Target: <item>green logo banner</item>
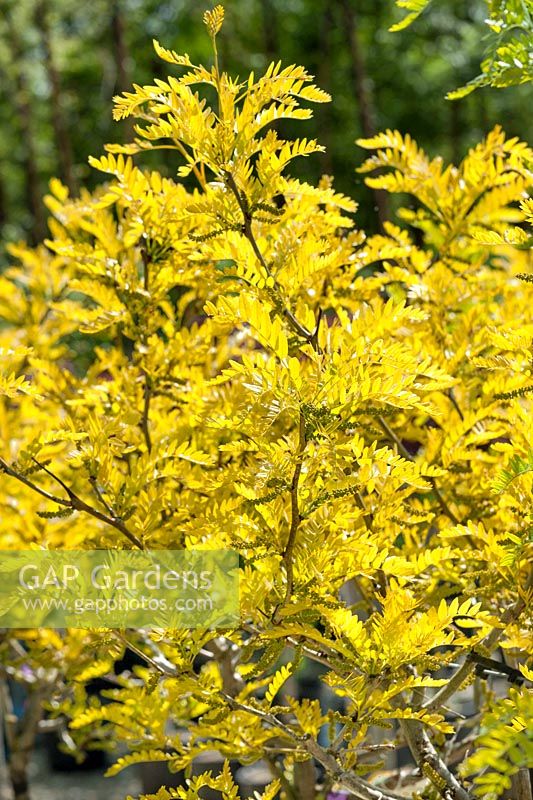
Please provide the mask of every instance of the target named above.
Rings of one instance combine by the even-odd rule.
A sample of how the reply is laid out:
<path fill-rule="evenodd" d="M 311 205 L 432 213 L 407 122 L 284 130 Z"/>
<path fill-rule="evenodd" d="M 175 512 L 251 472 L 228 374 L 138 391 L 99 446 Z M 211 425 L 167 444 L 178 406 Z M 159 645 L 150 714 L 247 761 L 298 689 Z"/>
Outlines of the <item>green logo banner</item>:
<path fill-rule="evenodd" d="M 157 550 L 149 551 L 127 550 L 18 550 L 0 552 L 0 628 L 215 628 L 230 628 L 239 625 L 239 554 L 230 550 Z"/>

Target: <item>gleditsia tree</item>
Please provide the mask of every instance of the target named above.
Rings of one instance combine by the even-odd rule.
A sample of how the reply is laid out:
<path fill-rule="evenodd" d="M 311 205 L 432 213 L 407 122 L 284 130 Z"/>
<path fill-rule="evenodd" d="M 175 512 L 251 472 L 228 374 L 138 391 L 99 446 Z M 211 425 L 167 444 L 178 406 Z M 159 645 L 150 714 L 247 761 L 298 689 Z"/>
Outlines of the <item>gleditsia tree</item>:
<path fill-rule="evenodd" d="M 527 721 L 531 718 L 531 569 L 529 565 L 532 503 L 531 313 L 530 256 L 516 231 L 532 209 L 524 200 L 533 153 L 497 128 L 456 167 L 426 157 L 408 137 L 391 131 L 359 144 L 374 151 L 362 168 L 372 186 L 416 197 L 418 210 L 402 209 L 399 217 L 419 234 L 390 223 L 383 234 L 367 237 L 353 226 L 354 202 L 335 193 L 329 177 L 312 187 L 284 174 L 294 158 L 321 151 L 315 140 L 284 140 L 270 123 L 311 116 L 302 103 L 329 101 L 302 67 L 272 64 L 263 77 L 238 82 L 219 69 L 215 39 L 224 19 L 221 6 L 204 14 L 216 58 L 209 69 L 154 43 L 160 58 L 186 71 L 116 98 L 115 117 L 137 117 L 135 143 L 112 147 L 92 165 L 112 177 L 101 189 L 72 200 L 59 182 L 52 183 L 50 239 L 39 249 L 13 248 L 20 262 L 1 277 L 1 407 L 3 487 L 1 525 L 3 547 L 237 549 L 241 559 L 241 626 L 235 630 L 28 632 L 3 637 L 2 671 L 56 669 L 57 682 L 49 681 L 47 709 L 70 718 L 70 734 L 79 744 L 111 747 L 119 741 L 131 751 L 110 769 L 110 775 L 138 761 L 167 761 L 172 770 L 184 769 L 206 749 L 246 763 L 265 758 L 276 776 L 261 798 L 316 798 L 337 787 L 362 800 L 496 798 L 511 787 L 515 800 L 525 800 L 533 747 Z M 283 685 L 305 660 L 322 665 L 322 681 L 343 699 L 343 711 L 322 709 L 318 700 L 293 698 Z M 121 677 L 104 704 L 85 696 L 88 679 L 107 675 L 128 645 L 147 665 Z M 133 165 L 132 154 L 163 147 L 176 154 L 180 177 L 195 176 L 196 189 Z M 226 799 L 239 797 L 228 766 L 220 774 L 195 776 L 187 789 L 161 789 L 153 798 L 195 800 L 204 785 L 218 789 Z M 458 692 L 475 681 L 475 714 L 467 719 L 449 708 Z M 386 770 L 380 757 L 391 747 L 411 749 L 412 767 Z M 496 697 L 486 676 L 495 668 L 510 679 L 506 696 Z M 494 659 L 500 647 L 506 663 Z"/>

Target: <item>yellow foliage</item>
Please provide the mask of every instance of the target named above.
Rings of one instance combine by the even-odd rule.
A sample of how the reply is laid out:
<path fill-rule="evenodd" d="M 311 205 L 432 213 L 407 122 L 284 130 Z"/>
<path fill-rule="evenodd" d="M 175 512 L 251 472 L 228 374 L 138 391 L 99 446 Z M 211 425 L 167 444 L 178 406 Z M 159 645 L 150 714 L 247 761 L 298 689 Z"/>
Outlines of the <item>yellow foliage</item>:
<path fill-rule="evenodd" d="M 367 237 L 354 227 L 355 202 L 335 192 L 327 177 L 315 188 L 286 174 L 294 159 L 322 151 L 313 139 L 284 140 L 271 122 L 310 118 L 308 103 L 329 101 L 302 66 L 271 64 L 264 75 L 237 82 L 217 66 L 205 67 L 154 42 L 159 57 L 186 72 L 116 97 L 115 118 L 137 117 L 135 142 L 111 146 L 90 164 L 107 175 L 104 186 L 73 199 L 57 180 L 49 186 L 50 238 L 39 248 L 12 247 L 13 265 L 0 277 L 0 510 L 1 548 L 234 548 L 240 555 L 242 625 L 231 631 L 75 631 L 26 633 L 24 659 L 7 637 L 0 650 L 22 681 L 24 663 L 39 665 L 64 681 L 53 711 L 69 716 L 74 737 L 121 741 L 131 750 L 110 772 L 144 760 L 164 760 L 181 769 L 207 748 L 246 762 L 277 753 L 288 768 L 312 755 L 352 796 L 370 798 L 378 768 L 359 759 L 372 744 L 374 727 L 400 727 L 409 742 L 430 741 L 419 769 L 431 784 L 444 780 L 438 759 L 445 738 L 461 724 L 447 713 L 451 696 L 474 674 L 475 656 L 503 645 L 521 663 L 530 644 L 532 469 L 532 295 L 530 250 L 516 228 L 533 217 L 524 193 L 531 179 L 532 150 L 496 128 L 456 166 L 426 156 L 409 137 L 389 130 L 359 144 L 374 152 L 360 168 L 372 187 L 410 195 L 417 201 L 379 234 Z M 344 710 L 327 720 L 316 703 L 276 697 L 292 672 L 311 659 L 325 667 L 323 681 L 345 699 Z M 129 643 L 147 664 L 107 693 L 110 703 L 87 702 L 84 682 L 109 670 Z M 220 776 L 193 777 L 187 790 L 160 790 L 156 798 L 196 798 L 204 785 L 235 799 L 237 790 L 226 767 Z M 508 756 L 484 735 L 463 768 L 464 779 Z M 135 153 L 161 147 L 171 150 L 176 180 L 133 164 Z M 512 694 L 505 707 L 520 753 L 526 750 L 522 695 Z M 219 5 L 204 16 L 213 44 L 225 17 Z M 188 727 L 190 739 L 185 745 L 169 723 Z M 330 748 L 317 738 L 330 722 Z M 510 774 L 524 759 L 512 750 Z M 276 797 L 277 782 L 261 796 Z M 424 3 L 403 4 L 415 14 Z"/>

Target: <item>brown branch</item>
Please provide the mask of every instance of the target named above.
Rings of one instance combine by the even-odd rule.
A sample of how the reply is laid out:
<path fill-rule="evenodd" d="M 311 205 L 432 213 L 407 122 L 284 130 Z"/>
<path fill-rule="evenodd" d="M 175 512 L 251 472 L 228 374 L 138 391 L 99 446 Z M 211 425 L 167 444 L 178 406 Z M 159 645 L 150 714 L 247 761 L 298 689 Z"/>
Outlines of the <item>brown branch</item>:
<path fill-rule="evenodd" d="M 114 516 L 114 512 L 112 508 L 105 498 L 97 483 L 96 476 L 90 474 L 89 480 L 93 488 L 95 494 L 100 503 L 102 504 L 108 513 Z"/>
<path fill-rule="evenodd" d="M 8 767 L 9 776 L 15 800 L 30 800 L 29 790 L 28 771 L 31 754 L 34 748 L 39 726 L 44 714 L 43 703 L 49 696 L 51 688 L 49 684 L 43 683 L 29 687 L 22 717 L 18 718 L 14 713 L 9 688 L 6 682 L 3 678 L 0 682 L 0 708 L 3 718 L 6 742 L 9 748 Z"/>
<path fill-rule="evenodd" d="M 236 199 L 243 216 L 243 232 L 250 244 L 255 255 L 268 277 L 273 278 L 272 274 L 259 248 L 252 229 L 252 215 L 250 211 L 248 203 L 245 197 L 239 190 L 232 174 L 226 172 L 226 182 Z M 316 332 L 310 332 L 299 322 L 290 309 L 284 306 L 283 313 L 290 325 L 297 334 L 311 344 L 316 340 Z M 280 293 L 280 288 L 274 278 L 275 287 Z"/>
<path fill-rule="evenodd" d="M 239 700 L 221 689 L 214 695 L 212 691 L 199 687 L 190 694 L 199 694 L 205 697 L 207 702 L 212 703 L 216 696 L 224 700 L 230 709 L 242 711 L 257 717 L 267 725 L 280 731 L 284 737 L 306 752 L 317 761 L 322 764 L 333 780 L 339 787 L 352 793 L 354 800 L 405 800 L 405 796 L 389 791 L 382 791 L 350 771 L 345 771 L 334 756 L 308 734 L 300 735 L 287 724 L 276 717 L 274 713 L 262 709 Z M 117 633 L 119 638 L 148 664 L 163 676 L 177 677 L 180 673 L 174 665 L 161 653 L 155 658 L 145 653 L 121 634 Z M 153 648 L 155 643 L 151 642 Z"/>
<path fill-rule="evenodd" d="M 120 531 L 133 545 L 142 550 L 144 547 L 141 541 L 130 531 L 119 517 L 106 515 L 86 503 L 69 487 L 56 475 L 45 466 L 33 459 L 42 469 L 61 485 L 68 495 L 71 507 L 75 510 L 84 512 Z"/>
<path fill-rule="evenodd" d="M 416 719 L 399 719 L 400 726 L 415 762 L 423 774 L 435 787 L 444 800 L 470 800 L 470 796 L 445 763 L 433 744 L 422 722 Z M 417 686 L 413 689 L 411 706 L 415 709 L 421 709 L 423 705 L 425 689 L 421 686 Z M 408 666 L 408 672 L 416 678 L 417 673 L 414 667 Z"/>
<path fill-rule="evenodd" d="M 444 763 L 433 745 L 422 723 L 417 720 L 406 719 L 399 721 L 412 754 L 421 771 L 431 780 L 430 776 L 424 771 L 424 767 L 429 767 L 432 772 L 436 773 L 438 777 L 444 784 L 444 789 L 439 782 L 431 781 L 445 800 L 471 800 L 471 796 L 459 782 Z"/>
<path fill-rule="evenodd" d="M 451 697 L 456 693 L 476 668 L 476 664 L 475 660 L 467 658 L 442 688 L 438 690 L 434 696 L 424 704 L 424 708 L 430 711 L 438 710 Z M 484 649 L 490 652 L 496 647 L 505 630 L 505 626 L 517 619 L 526 606 L 526 601 L 521 598 L 514 606 L 506 611 L 502 616 L 503 628 L 494 628 L 491 632 L 481 643 Z"/>
<path fill-rule="evenodd" d="M 316 769 L 312 757 L 305 760 L 296 759 L 293 769 L 293 773 L 294 787 L 298 800 L 315 800 L 316 794 Z"/>
<path fill-rule="evenodd" d="M 306 442 L 305 425 L 305 419 L 302 411 L 300 409 L 299 422 L 299 434 L 296 457 L 296 464 L 293 475 L 290 488 L 291 517 L 288 538 L 282 555 L 287 577 L 287 583 L 285 595 L 284 604 L 289 603 L 292 593 L 294 580 L 293 563 L 293 554 L 297 533 L 301 520 L 299 505 L 298 491 Z"/>
<path fill-rule="evenodd" d="M 353 495 L 356 503 L 363 512 L 363 520 L 366 527 L 369 531 L 372 529 L 372 525 L 373 513 L 369 512 L 367 508 L 362 495 L 359 490 L 356 490 Z"/>
<path fill-rule="evenodd" d="M 411 462 L 415 462 L 412 456 L 395 433 L 390 427 L 382 416 L 378 416 L 377 420 L 389 440 L 394 443 L 402 457 Z M 460 524 L 460 521 L 450 508 L 437 485 L 434 477 L 429 477 L 428 479 L 436 496 L 443 513 L 451 520 L 454 525 Z"/>
<path fill-rule="evenodd" d="M 533 800 L 532 787 L 530 777 L 530 770 L 527 768 L 520 768 L 518 772 L 511 776 L 511 787 L 502 796 L 502 800 Z"/>
<path fill-rule="evenodd" d="M 461 420 L 464 420 L 464 416 L 458 404 L 456 399 L 452 388 L 451 388 L 447 391 L 447 395 L 459 416 Z"/>
<path fill-rule="evenodd" d="M 142 550 L 144 546 L 134 533 L 130 531 L 119 517 L 107 515 L 102 513 L 85 502 L 55 474 L 34 458 L 32 460 L 64 489 L 68 496 L 68 500 L 49 493 L 42 489 L 21 473 L 9 466 L 4 460 L 0 457 L 0 470 L 22 483 L 49 501 L 57 504 L 65 508 L 83 512 L 117 529 L 136 547 Z"/>
<path fill-rule="evenodd" d="M 303 642 L 305 641 L 305 636 L 297 637 L 288 635 L 284 637 L 287 644 L 296 650 L 300 651 L 311 660 L 321 664 L 326 667 L 329 671 L 342 677 L 337 667 L 328 659 L 340 656 L 334 652 L 319 652 Z M 254 626 L 248 623 L 243 623 L 243 629 L 257 637 L 261 634 Z M 352 664 L 352 671 L 357 674 L 363 674 L 361 670 L 356 666 Z"/>
<path fill-rule="evenodd" d="M 373 786 L 363 779 L 343 769 L 334 756 L 325 749 L 316 741 L 307 734 L 299 735 L 273 714 L 251 705 L 246 704 L 226 695 L 222 692 L 218 692 L 232 709 L 244 711 L 258 717 L 266 724 L 279 730 L 288 738 L 298 744 L 304 749 L 317 761 L 322 764 L 338 786 L 352 793 L 357 800 L 405 800 L 401 796 L 389 791 L 385 792 Z M 204 693 L 212 698 L 212 694 L 206 691 Z"/>
<path fill-rule="evenodd" d="M 288 539 L 282 555 L 287 575 L 287 584 L 284 603 L 288 603 L 292 594 L 293 584 L 293 552 L 297 532 L 301 519 L 298 497 L 298 486 L 302 467 L 303 453 L 306 447 L 305 424 L 305 418 L 300 410 L 299 425 L 299 437 L 297 453 L 297 461 L 290 488 L 291 512 L 291 518 Z M 225 176 L 226 182 L 233 194 L 243 215 L 243 233 L 249 242 L 256 257 L 269 278 L 273 278 L 269 268 L 259 248 L 252 229 L 252 214 L 246 197 L 239 189 L 232 174 L 226 171 Z M 311 332 L 301 325 L 290 309 L 284 306 L 283 313 L 294 331 L 308 342 L 319 353 L 318 337 L 323 309 L 319 309 L 315 330 Z M 272 619 L 276 620 L 279 606 L 275 609 Z M 274 284 L 279 292 L 279 287 L 274 280 Z"/>
<path fill-rule="evenodd" d="M 141 427 L 148 452 L 151 453 L 152 447 L 152 443 L 149 426 L 149 421 L 150 405 L 152 394 L 152 390 L 150 378 L 144 370 L 144 379 L 143 408 L 141 420 Z M 143 284 L 144 290 L 147 294 L 150 289 L 150 259 L 145 247 L 141 248 L 141 256 L 143 264 Z M 141 336 L 141 342 L 145 342 L 145 337 L 143 333 Z"/>
<path fill-rule="evenodd" d="M 205 174 L 204 164 L 202 162 L 199 167 L 192 157 L 188 152 L 185 147 L 179 139 L 173 139 L 174 144 L 178 150 L 185 158 L 202 189 L 205 190 L 207 185 L 207 180 Z"/>
<path fill-rule="evenodd" d="M 42 496 L 49 501 L 65 507 L 70 507 L 70 502 L 49 493 L 39 487 L 21 473 L 17 472 L 11 467 L 0 457 L 0 470 L 10 476 L 15 478 L 28 487 Z"/>
<path fill-rule="evenodd" d="M 148 376 L 145 374 L 143 409 L 141 421 L 141 426 L 147 449 L 150 454 L 152 449 L 152 444 L 149 426 L 150 403 L 152 395 Z"/>

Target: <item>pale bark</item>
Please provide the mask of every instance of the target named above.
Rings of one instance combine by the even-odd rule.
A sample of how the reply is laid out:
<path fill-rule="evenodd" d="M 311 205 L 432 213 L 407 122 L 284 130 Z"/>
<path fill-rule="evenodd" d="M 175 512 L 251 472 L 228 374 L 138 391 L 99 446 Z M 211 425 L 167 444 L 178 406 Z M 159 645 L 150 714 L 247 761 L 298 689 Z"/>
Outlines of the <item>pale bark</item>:
<path fill-rule="evenodd" d="M 294 782 L 295 794 L 298 800 L 315 800 L 316 796 L 316 770 L 312 759 L 294 763 Z"/>
<path fill-rule="evenodd" d="M 526 768 L 522 769 L 512 777 L 512 786 L 508 791 L 504 793 L 502 800 L 533 800 L 530 770 Z"/>

